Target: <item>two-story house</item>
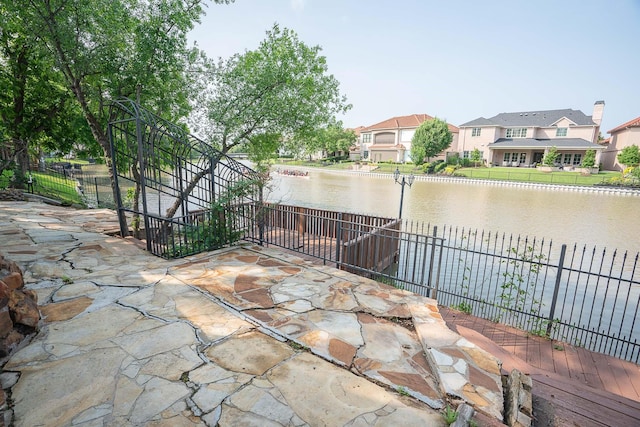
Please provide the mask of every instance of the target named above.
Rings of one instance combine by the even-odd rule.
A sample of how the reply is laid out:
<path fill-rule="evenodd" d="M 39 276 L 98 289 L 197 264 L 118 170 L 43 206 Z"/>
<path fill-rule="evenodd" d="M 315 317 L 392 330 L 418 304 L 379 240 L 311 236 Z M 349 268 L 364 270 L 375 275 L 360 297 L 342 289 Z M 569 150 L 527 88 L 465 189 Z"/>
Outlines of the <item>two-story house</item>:
<path fill-rule="evenodd" d="M 617 157 L 621 150 L 628 146 L 635 145 L 640 147 L 640 117 L 636 118 L 618 126 L 607 132 L 611 135 L 603 145 L 605 148 L 601 157 L 602 166 L 604 170 L 612 170 L 622 171 L 626 165 L 619 164 Z"/>
<path fill-rule="evenodd" d="M 416 130 L 425 120 L 433 120 L 434 118 L 426 114 L 415 114 L 411 115 L 394 117 L 364 128 L 360 130 L 361 159 L 377 162 L 382 161 L 390 161 L 402 163 L 410 161 L 411 141 Z M 450 148 L 446 151 L 456 152 L 457 148 L 459 131 L 457 127 L 450 124 L 447 125 L 452 134 L 453 138 Z M 444 152 L 431 160 L 440 158 L 444 159 L 446 154 Z"/>
<path fill-rule="evenodd" d="M 541 162 L 544 156 L 551 147 L 556 147 L 559 154 L 556 163 L 571 167 L 580 165 L 586 151 L 590 149 L 596 150 L 596 165 L 604 147 L 598 144 L 599 131 L 604 109 L 604 101 L 596 101 L 592 116 L 585 115 L 582 111 L 570 109 L 501 113 L 488 119 L 482 117 L 460 125 L 460 135 L 458 145 L 458 151 L 463 158 L 468 158 L 473 150 L 477 148 L 488 165 L 511 166 L 532 166 Z"/>

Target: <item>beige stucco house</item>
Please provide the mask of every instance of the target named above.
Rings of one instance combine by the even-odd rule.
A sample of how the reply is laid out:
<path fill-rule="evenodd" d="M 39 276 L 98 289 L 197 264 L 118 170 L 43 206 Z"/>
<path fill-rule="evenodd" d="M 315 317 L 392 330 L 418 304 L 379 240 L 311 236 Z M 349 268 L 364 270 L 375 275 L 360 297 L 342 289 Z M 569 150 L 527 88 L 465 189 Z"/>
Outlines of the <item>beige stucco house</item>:
<path fill-rule="evenodd" d="M 604 170 L 613 170 L 622 171 L 625 166 L 620 164 L 617 159 L 619 152 L 626 147 L 633 145 L 640 146 L 640 116 L 613 129 L 607 132 L 612 136 L 603 142 L 604 150 L 601 157 L 602 166 Z"/>
<path fill-rule="evenodd" d="M 473 150 L 477 148 L 482 154 L 484 160 L 488 165 L 528 167 L 541 162 L 546 152 L 552 147 L 556 147 L 560 155 L 556 161 L 568 168 L 579 166 L 587 150 L 591 149 L 596 150 L 596 164 L 598 164 L 604 147 L 598 144 L 598 140 L 604 107 L 604 101 L 596 101 L 591 117 L 586 115 L 582 111 L 570 109 L 502 113 L 488 119 L 482 117 L 460 125 L 460 134 L 457 150 L 462 158 L 468 158 Z"/>
<path fill-rule="evenodd" d="M 361 151 L 361 159 L 368 160 L 377 162 L 382 161 L 390 161 L 402 163 L 410 161 L 411 141 L 416 130 L 425 120 L 433 120 L 434 117 L 424 114 L 414 114 L 406 116 L 400 116 L 391 118 L 370 126 L 360 129 L 360 136 L 359 143 Z M 447 152 L 456 152 L 457 148 L 459 131 L 457 127 L 450 124 L 447 125 L 452 134 L 453 138 L 450 148 L 431 160 L 440 158 L 444 159 Z"/>

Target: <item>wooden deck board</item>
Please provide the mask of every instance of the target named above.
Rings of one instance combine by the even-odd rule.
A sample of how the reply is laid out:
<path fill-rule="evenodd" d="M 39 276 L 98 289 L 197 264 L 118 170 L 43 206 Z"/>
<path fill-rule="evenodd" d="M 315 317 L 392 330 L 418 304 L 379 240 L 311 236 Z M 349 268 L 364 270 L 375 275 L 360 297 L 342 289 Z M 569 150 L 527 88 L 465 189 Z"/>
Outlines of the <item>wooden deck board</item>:
<path fill-rule="evenodd" d="M 635 392 L 636 400 L 640 401 L 640 381 L 637 379 L 640 378 L 640 367 L 636 364 L 626 363 L 622 363 L 622 366 L 629 379 L 631 386 L 630 388 L 627 387 L 623 388 L 631 393 L 631 389 Z"/>
<path fill-rule="evenodd" d="M 574 379 L 583 383 L 587 383 L 587 380 L 584 374 L 582 364 L 577 348 L 573 347 L 566 349 L 567 364 L 569 371 L 569 378 Z"/>
<path fill-rule="evenodd" d="M 583 348 L 576 348 L 576 352 L 578 353 L 580 360 L 580 368 L 582 371 L 585 379 L 585 383 L 595 388 L 607 390 L 607 389 L 600 376 L 598 373 L 598 369 L 601 368 L 595 364 L 594 359 L 591 352 Z"/>
<path fill-rule="evenodd" d="M 553 359 L 553 371 L 564 377 L 569 377 L 569 369 L 567 361 L 567 351 L 572 351 L 572 349 L 562 343 L 554 341 L 552 345 L 554 346 Z"/>
<path fill-rule="evenodd" d="M 561 401 L 568 406 L 567 410 L 581 415 L 592 421 L 608 425 L 622 426 L 627 425 L 632 426 L 640 422 L 640 408 L 633 406 L 635 402 L 622 398 L 613 398 L 611 393 L 595 393 L 590 387 L 573 382 L 564 380 L 553 375 L 533 374 L 532 378 L 537 395 L 552 401 Z"/>
<path fill-rule="evenodd" d="M 534 400 L 539 403 L 542 417 L 551 416 L 553 420 L 546 419 L 540 422 L 548 422 L 552 425 L 597 426 L 640 426 L 640 366 L 614 357 L 590 351 L 564 343 L 527 335 L 522 331 L 442 307 L 441 314 L 448 325 L 470 341 L 494 355 L 503 362 L 503 373 L 515 368 L 530 375 L 533 381 Z M 553 346 L 560 346 L 563 350 L 556 350 Z"/>

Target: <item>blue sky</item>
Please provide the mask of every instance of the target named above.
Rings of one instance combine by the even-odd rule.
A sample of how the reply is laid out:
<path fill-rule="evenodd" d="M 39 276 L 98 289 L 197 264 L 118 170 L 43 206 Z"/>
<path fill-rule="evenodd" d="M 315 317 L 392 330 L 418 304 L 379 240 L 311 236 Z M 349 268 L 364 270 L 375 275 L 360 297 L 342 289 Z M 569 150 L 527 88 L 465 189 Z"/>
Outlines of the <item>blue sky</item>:
<path fill-rule="evenodd" d="M 274 23 L 294 30 L 306 44 L 321 46 L 331 74 L 335 75 L 353 108 L 342 119 L 346 127 L 367 126 L 394 116 L 423 113 L 442 118 L 456 126 L 481 116 L 488 117 L 504 112 L 573 108 L 591 116 L 595 100 L 604 100 L 606 104 L 602 126 L 603 133 L 640 115 L 640 0 L 489 0 L 485 1 L 471 0 L 238 0 L 229 5 L 208 5 L 207 14 L 190 35 L 212 58 L 224 57 L 256 48 Z"/>

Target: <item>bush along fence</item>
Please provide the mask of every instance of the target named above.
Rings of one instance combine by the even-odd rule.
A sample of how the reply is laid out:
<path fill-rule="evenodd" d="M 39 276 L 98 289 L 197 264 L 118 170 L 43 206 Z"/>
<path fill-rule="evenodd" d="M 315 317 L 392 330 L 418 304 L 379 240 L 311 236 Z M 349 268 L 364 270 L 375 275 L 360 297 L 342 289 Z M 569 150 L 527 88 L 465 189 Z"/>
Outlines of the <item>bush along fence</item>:
<path fill-rule="evenodd" d="M 373 227 L 362 227 L 364 220 L 353 214 L 324 214 L 319 210 L 293 209 L 287 205 L 277 214 L 278 205 L 270 205 L 268 215 L 263 216 L 259 226 L 248 228 L 247 240 L 280 247 L 320 259 L 325 263 L 410 291 L 437 299 L 440 304 L 480 317 L 519 328 L 534 334 L 569 343 L 638 363 L 640 359 L 640 332 L 636 321 L 640 308 L 639 253 L 621 253 L 615 250 L 562 245 L 539 239 L 451 227 L 437 228 L 423 223 L 404 222 L 400 228 L 387 221 Z M 389 259 L 389 248 L 393 249 L 393 263 L 382 262 Z M 314 228 L 307 224 L 324 224 Z M 329 233 L 317 231 L 326 229 L 333 230 Z"/>

